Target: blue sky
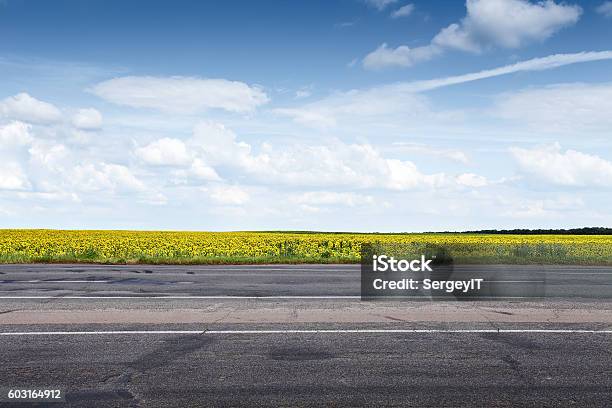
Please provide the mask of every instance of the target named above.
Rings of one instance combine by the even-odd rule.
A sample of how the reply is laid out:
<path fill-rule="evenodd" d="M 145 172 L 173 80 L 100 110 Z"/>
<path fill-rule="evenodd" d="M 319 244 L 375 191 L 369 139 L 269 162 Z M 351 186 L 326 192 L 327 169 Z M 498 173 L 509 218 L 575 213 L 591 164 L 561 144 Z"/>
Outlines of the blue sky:
<path fill-rule="evenodd" d="M 175 1 L 63 1 L 3 0 L 0 7 L 0 227 L 184 229 L 197 230 L 292 229 L 374 231 L 421 231 L 489 228 L 611 226 L 612 152 L 612 2 L 499 0 L 437 1 L 374 0 L 227 2 Z"/>

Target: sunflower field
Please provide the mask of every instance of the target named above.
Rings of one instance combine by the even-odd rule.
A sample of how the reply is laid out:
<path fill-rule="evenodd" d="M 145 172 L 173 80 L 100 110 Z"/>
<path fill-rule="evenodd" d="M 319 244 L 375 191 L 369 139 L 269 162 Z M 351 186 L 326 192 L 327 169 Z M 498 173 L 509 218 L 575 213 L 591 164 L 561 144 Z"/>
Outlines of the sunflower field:
<path fill-rule="evenodd" d="M 0 263 L 60 262 L 204 264 L 223 263 L 356 263 L 360 261 L 360 252 L 363 244 L 402 244 L 414 249 L 415 255 L 426 245 L 444 246 L 451 249 L 454 259 L 464 262 L 501 264 L 506 263 L 578 264 L 612 265 L 612 235 L 516 235 L 439 233 L 417 234 L 367 234 L 345 233 L 269 232 L 199 232 L 84 230 L 22 230 L 6 229 L 0 231 Z"/>

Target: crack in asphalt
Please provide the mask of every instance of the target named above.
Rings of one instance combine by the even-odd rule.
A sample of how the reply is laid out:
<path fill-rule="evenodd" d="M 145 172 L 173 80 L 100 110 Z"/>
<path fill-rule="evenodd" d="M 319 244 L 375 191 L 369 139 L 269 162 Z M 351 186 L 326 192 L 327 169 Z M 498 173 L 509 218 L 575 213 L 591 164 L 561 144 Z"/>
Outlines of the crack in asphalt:
<path fill-rule="evenodd" d="M 489 318 L 486 314 L 489 310 L 483 308 L 478 306 L 479 305 L 474 305 L 474 308 L 480 312 L 480 314 L 487 322 L 492 328 L 497 330 L 499 333 L 500 327 L 494 323 L 494 321 Z"/>
<path fill-rule="evenodd" d="M 140 407 L 147 406 L 137 393 L 134 381 L 151 370 L 165 366 L 202 348 L 212 343 L 213 339 L 210 336 L 202 337 L 208 330 L 206 327 L 202 332 L 196 335 L 182 336 L 172 340 L 158 347 L 147 353 L 141 355 L 135 360 L 123 366 L 123 372 L 119 374 L 109 375 L 100 381 L 104 384 L 110 383 L 116 388 L 115 392 L 121 397 L 125 397 L 131 400 L 130 407 Z"/>
<path fill-rule="evenodd" d="M 527 375 L 521 367 L 520 362 L 513 357 L 509 354 L 506 354 L 499 359 L 507 364 L 515 374 L 524 384 L 524 385 L 531 386 L 533 385 L 533 381 L 531 377 Z"/>
<path fill-rule="evenodd" d="M 491 312 L 505 315 L 514 315 L 513 313 L 504 311 L 494 310 L 490 310 Z"/>

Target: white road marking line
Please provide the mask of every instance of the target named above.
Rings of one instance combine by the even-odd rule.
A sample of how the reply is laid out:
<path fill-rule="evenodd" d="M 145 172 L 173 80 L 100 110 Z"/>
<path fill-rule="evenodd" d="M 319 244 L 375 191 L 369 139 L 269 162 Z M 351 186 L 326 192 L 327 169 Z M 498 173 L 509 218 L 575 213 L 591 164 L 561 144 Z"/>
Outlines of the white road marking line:
<path fill-rule="evenodd" d="M 485 280 L 482 282 L 483 284 L 488 283 L 544 283 L 547 281 L 541 280 Z"/>
<path fill-rule="evenodd" d="M 210 330 L 205 332 L 205 334 L 258 334 L 311 333 L 315 334 L 320 333 L 375 333 L 445 333 L 561 333 L 597 333 L 612 334 L 612 330 L 565 329 L 473 329 L 359 329 L 301 330 Z"/>
<path fill-rule="evenodd" d="M 105 280 L 51 280 L 47 281 L 40 281 L 40 283 L 108 283 L 111 281 Z"/>
<path fill-rule="evenodd" d="M 113 283 L 109 280 L 0 280 L 0 283 L 5 284 L 33 283 Z M 495 280 L 487 279 L 482 282 L 485 283 L 544 283 L 544 280 Z M 190 284 L 194 283 L 196 284 L 204 282 L 190 281 L 179 281 L 175 282 L 170 282 L 177 284 Z M 152 282 L 157 282 L 153 279 L 151 279 Z"/>
<path fill-rule="evenodd" d="M 326 272 L 333 271 L 337 272 L 344 271 L 356 271 L 360 270 L 360 264 L 356 264 L 342 268 L 328 268 L 324 267 L 318 268 L 295 268 L 291 267 L 287 268 L 268 268 L 264 267 L 234 268 L 213 268 L 195 269 L 195 271 L 284 271 L 288 272 L 293 271 L 315 271 Z"/>
<path fill-rule="evenodd" d="M 338 299 L 361 299 L 361 295 L 351 296 L 164 296 L 159 296 L 0 296 L 0 300 L 19 299 L 52 299 L 56 300 L 69 299 L 94 299 L 99 300 L 118 299 L 171 300 L 187 300 L 191 299 L 210 300 L 238 300 L 242 299 L 253 300 L 297 299 L 327 299 L 331 300 Z M 371 297 L 365 297 L 369 300 L 391 300 L 422 299 L 426 300 L 435 299 L 440 299 L 445 300 L 451 297 L 439 296 L 433 297 L 416 295 L 414 296 L 401 296 L 385 298 Z M 478 296 L 477 299 L 538 299 L 544 297 L 522 296 Z"/>
<path fill-rule="evenodd" d="M 32 335 L 36 336 L 45 335 L 104 335 L 129 334 L 203 334 L 206 332 L 202 330 L 195 331 L 193 330 L 166 330 L 138 331 L 131 331 L 127 330 L 125 331 L 60 331 L 50 332 L 52 331 L 44 332 L 0 332 L 0 336 L 23 336 Z"/>
<path fill-rule="evenodd" d="M 188 299 L 211 299 L 215 300 L 224 299 L 361 299 L 361 296 L 357 295 L 337 296 L 330 295 L 314 296 L 166 296 L 163 295 L 159 296 L 0 296 L 0 299 L 54 299 L 58 300 L 65 299 L 98 299 L 102 300 L 107 299 Z"/>
<path fill-rule="evenodd" d="M 4 284 L 31 283 L 108 283 L 111 281 L 105 280 L 16 280 L 8 281 L 4 280 L 0 282 Z"/>
<path fill-rule="evenodd" d="M 564 275 L 612 275 L 612 272 L 558 272 L 556 273 L 553 274 Z"/>
<path fill-rule="evenodd" d="M 183 268 L 179 265 L 168 265 L 170 268 L 162 268 L 150 273 L 145 274 L 176 274 L 176 272 L 170 272 L 163 269 L 175 269 L 179 272 L 184 269 L 196 272 L 240 271 L 283 271 L 287 272 L 296 271 L 340 272 L 347 271 L 359 271 L 361 265 L 357 264 L 342 268 L 327 268 L 323 267 L 319 268 L 264 268 L 261 267 L 237 268 Z M 89 273 L 99 272 L 110 273 L 139 273 L 143 274 L 146 267 L 141 269 L 127 267 L 116 270 L 108 270 L 107 267 L 89 267 Z M 42 268 L 39 272 L 46 273 L 75 273 L 72 268 L 50 269 Z M 0 268 L 0 271 L 4 271 L 8 273 L 18 273 L 8 268 Z M 33 270 L 38 268 L 29 268 Z M 73 268 L 77 270 L 82 268 Z"/>
<path fill-rule="evenodd" d="M 496 333 L 520 333 L 543 334 L 612 334 L 612 330 L 568 329 L 459 329 L 328 329 L 314 329 L 310 330 L 306 329 L 289 329 L 285 330 L 147 330 L 125 330 L 103 331 L 48 331 L 26 332 L 0 332 L 0 336 L 36 336 L 91 335 L 149 335 L 172 334 L 188 334 L 211 335 L 234 334 L 352 334 L 435 334 Z"/>

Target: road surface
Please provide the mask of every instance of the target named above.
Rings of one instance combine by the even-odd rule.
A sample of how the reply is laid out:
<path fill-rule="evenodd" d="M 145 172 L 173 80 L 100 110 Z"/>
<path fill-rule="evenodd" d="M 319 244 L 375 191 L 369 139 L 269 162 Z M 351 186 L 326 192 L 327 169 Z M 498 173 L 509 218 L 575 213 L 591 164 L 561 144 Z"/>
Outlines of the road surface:
<path fill-rule="evenodd" d="M 169 406 L 530 406 L 611 406 L 612 394 L 612 268 L 556 266 L 493 266 L 485 268 L 493 279 L 521 281 L 537 273 L 546 277 L 546 298 L 450 302 L 406 301 L 360 301 L 359 267 L 343 265 L 255 266 L 124 266 L 73 265 L 1 265 L 0 276 L 0 388 L 60 388 L 67 398 L 56 406 L 146 407 Z"/>

